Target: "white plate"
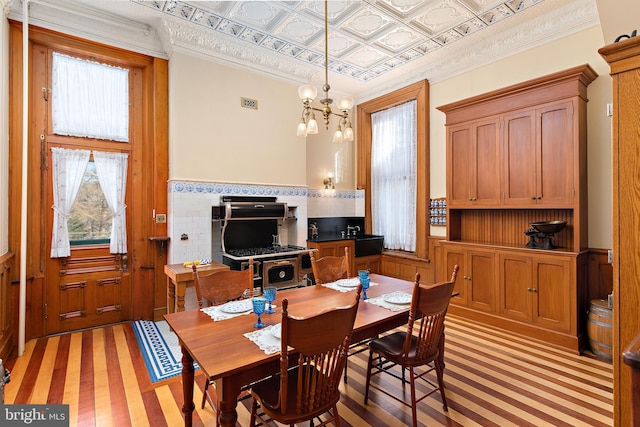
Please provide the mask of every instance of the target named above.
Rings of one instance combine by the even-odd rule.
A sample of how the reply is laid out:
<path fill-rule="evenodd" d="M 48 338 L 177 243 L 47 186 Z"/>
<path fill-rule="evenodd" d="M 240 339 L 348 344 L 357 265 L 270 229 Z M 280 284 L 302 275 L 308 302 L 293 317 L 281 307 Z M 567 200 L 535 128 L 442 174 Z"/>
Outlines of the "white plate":
<path fill-rule="evenodd" d="M 272 327 L 270 331 L 272 335 L 278 339 L 281 339 L 281 323 L 278 323 Z"/>
<path fill-rule="evenodd" d="M 400 293 L 397 293 L 393 294 L 384 295 L 383 300 L 389 303 L 396 304 L 400 304 L 402 305 L 411 303 L 412 296 L 410 294 Z"/>
<path fill-rule="evenodd" d="M 357 287 L 359 283 L 360 283 L 359 278 L 351 278 L 349 279 L 340 279 L 336 281 L 336 285 L 343 287 Z"/>
<path fill-rule="evenodd" d="M 232 301 L 220 306 L 220 310 L 226 313 L 232 314 L 243 313 L 249 311 L 253 309 L 252 302 L 251 300 L 242 300 L 240 301 Z"/>

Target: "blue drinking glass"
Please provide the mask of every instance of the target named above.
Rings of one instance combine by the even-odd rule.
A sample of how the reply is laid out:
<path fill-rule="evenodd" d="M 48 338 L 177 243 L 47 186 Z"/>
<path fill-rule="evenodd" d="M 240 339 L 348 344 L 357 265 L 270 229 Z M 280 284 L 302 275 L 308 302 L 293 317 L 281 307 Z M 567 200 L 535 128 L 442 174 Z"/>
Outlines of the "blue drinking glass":
<path fill-rule="evenodd" d="M 253 324 L 255 328 L 261 328 L 266 325 L 261 321 L 261 316 L 265 311 L 266 298 L 262 297 L 252 297 L 253 312 L 257 315 L 257 323 Z"/>
<path fill-rule="evenodd" d="M 358 273 L 360 281 L 362 285 L 363 293 L 362 299 L 366 300 L 367 298 L 368 300 L 367 291 L 369 288 L 370 283 L 369 272 L 368 270 L 359 270 Z"/>
<path fill-rule="evenodd" d="M 264 287 L 264 295 L 268 303 L 268 307 L 265 313 L 270 314 L 276 313 L 275 312 L 272 307 L 272 303 L 276 298 L 276 294 L 277 290 L 275 286 L 268 286 Z"/>

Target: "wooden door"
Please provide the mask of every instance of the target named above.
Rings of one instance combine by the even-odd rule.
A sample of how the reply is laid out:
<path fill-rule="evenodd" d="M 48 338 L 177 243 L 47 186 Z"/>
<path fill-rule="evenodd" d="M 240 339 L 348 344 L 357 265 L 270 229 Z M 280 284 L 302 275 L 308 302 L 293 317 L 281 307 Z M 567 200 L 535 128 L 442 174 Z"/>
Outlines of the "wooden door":
<path fill-rule="evenodd" d="M 536 204 L 536 174 L 537 166 L 536 162 L 535 111 L 531 110 L 526 110 L 504 116 L 503 145 L 502 149 L 503 157 L 503 175 L 504 201 L 505 205 L 517 205 L 521 206 L 532 205 Z"/>
<path fill-rule="evenodd" d="M 575 146 L 573 132 L 573 102 L 564 102 L 538 109 L 536 115 L 538 157 L 536 176 L 536 201 L 538 205 L 553 206 L 571 206 L 573 201 L 574 179 L 573 166 L 574 162 L 573 155 Z"/>
<path fill-rule="evenodd" d="M 542 327 L 564 331 L 571 331 L 571 319 L 576 317 L 575 310 L 572 310 L 571 283 L 572 283 L 571 264 L 569 259 L 559 259 L 555 257 L 541 257 L 533 260 L 533 305 L 532 322 Z"/>
<path fill-rule="evenodd" d="M 135 124 L 140 115 L 133 106 L 141 103 L 142 98 L 141 71 L 131 67 L 129 74 L 129 97 L 130 103 L 129 122 L 129 142 L 120 142 L 84 137 L 65 136 L 54 133 L 52 119 L 52 102 L 35 91 L 32 104 L 37 108 L 36 120 L 44 130 L 40 139 L 46 162 L 42 172 L 43 192 L 45 215 L 44 229 L 45 257 L 44 282 L 44 303 L 45 331 L 47 335 L 94 327 L 130 320 L 133 316 L 133 298 L 128 253 L 110 254 L 108 233 L 100 239 L 91 240 L 85 236 L 72 243 L 70 257 L 50 258 L 54 212 L 51 207 L 55 205 L 53 187 L 51 147 L 97 151 L 126 153 L 128 157 L 127 179 L 125 196 L 127 233 L 127 248 L 133 247 L 132 215 L 135 208 L 132 197 L 132 163 L 136 160 L 132 142 L 141 139 L 141 127 Z M 63 50 L 34 44 L 33 55 L 34 67 L 38 72 L 34 78 L 47 90 L 51 89 L 52 55 L 54 51 L 69 54 Z M 95 182 L 95 191 L 102 195 L 101 187 Z M 70 56 L 86 59 L 79 53 L 74 53 Z M 109 216 L 104 221 L 110 223 L 111 219 L 110 213 L 106 207 Z M 109 62 L 103 58 L 102 63 Z"/>
<path fill-rule="evenodd" d="M 500 312 L 505 316 L 516 320 L 531 321 L 531 299 L 532 279 L 532 260 L 530 256 L 526 256 L 510 254 L 501 254 L 499 258 L 499 276 Z"/>
<path fill-rule="evenodd" d="M 492 251 L 479 251 L 469 250 L 466 255 L 467 287 L 468 294 L 467 299 L 467 305 L 472 308 L 488 312 L 497 312 L 497 297 L 498 295 L 495 277 L 495 253 Z"/>

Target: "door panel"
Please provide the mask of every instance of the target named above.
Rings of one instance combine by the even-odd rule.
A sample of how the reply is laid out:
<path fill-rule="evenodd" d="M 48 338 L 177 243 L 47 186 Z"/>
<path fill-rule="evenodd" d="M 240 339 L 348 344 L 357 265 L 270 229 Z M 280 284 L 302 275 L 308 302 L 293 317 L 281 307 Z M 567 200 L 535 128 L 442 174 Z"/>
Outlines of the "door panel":
<path fill-rule="evenodd" d="M 526 205 L 535 203 L 536 190 L 535 186 L 536 164 L 535 135 L 535 111 L 526 111 L 504 117 L 504 156 L 503 154 L 505 204 Z"/>
<path fill-rule="evenodd" d="M 115 323 L 128 320 L 131 306 L 130 276 L 122 267 L 123 256 L 109 254 L 108 245 L 89 249 L 72 249 L 70 257 L 53 260 L 48 264 L 51 268 L 48 275 L 51 279 L 47 287 L 47 333 L 51 334 Z"/>
<path fill-rule="evenodd" d="M 500 288 L 501 313 L 509 317 L 514 319 L 527 321 L 531 319 L 531 297 L 530 295 L 532 287 L 532 264 L 531 257 L 526 256 L 508 255 L 500 255 L 500 276 L 499 280 Z"/>
<path fill-rule="evenodd" d="M 467 263 L 470 267 L 469 282 L 469 287 L 468 306 L 474 308 L 489 312 L 496 312 L 497 290 L 495 276 L 495 253 L 489 252 L 469 251 L 467 255 Z"/>

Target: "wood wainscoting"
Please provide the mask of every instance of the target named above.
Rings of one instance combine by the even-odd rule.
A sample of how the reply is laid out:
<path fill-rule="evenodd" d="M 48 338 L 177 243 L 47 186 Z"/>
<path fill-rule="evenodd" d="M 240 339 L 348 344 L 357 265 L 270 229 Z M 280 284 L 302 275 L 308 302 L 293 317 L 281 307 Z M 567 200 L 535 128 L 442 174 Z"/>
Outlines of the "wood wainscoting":
<path fill-rule="evenodd" d="M 14 318 L 13 305 L 13 297 L 11 283 L 12 270 L 14 259 L 14 254 L 10 252 L 0 255 L 0 359 L 7 360 L 14 347 L 15 337 L 13 331 L 13 322 Z"/>

